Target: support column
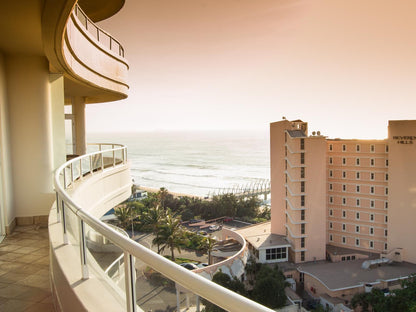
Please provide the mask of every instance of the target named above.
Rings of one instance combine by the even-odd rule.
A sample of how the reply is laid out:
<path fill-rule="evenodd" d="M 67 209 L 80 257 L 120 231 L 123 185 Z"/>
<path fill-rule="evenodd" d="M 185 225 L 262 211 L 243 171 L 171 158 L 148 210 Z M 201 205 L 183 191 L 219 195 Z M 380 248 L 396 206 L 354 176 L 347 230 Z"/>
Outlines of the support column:
<path fill-rule="evenodd" d="M 77 96 L 73 98 L 72 103 L 72 112 L 74 116 L 75 122 L 76 149 L 75 153 L 78 155 L 86 154 L 86 141 L 85 118 L 85 98 Z"/>
<path fill-rule="evenodd" d="M 52 110 L 49 75 L 49 65 L 46 57 L 23 55 L 6 56 L 6 73 L 9 121 L 10 131 L 10 148 L 13 191 L 14 211 L 19 223 L 26 224 L 47 222 L 47 217 L 52 204 L 55 199 L 53 187 L 54 155 L 52 124 Z"/>

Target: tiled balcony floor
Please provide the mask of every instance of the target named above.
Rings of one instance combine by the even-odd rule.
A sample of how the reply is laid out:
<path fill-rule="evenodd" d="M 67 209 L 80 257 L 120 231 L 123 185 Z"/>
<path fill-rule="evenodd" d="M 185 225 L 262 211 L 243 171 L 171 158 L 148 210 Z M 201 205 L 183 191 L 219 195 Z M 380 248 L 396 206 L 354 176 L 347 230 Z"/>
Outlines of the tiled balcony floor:
<path fill-rule="evenodd" d="M 49 254 L 48 229 L 35 226 L 18 226 L 12 234 L 6 237 L 0 245 L 0 311 L 11 311 L 15 312 L 22 311 L 55 311 L 51 295 L 49 276 Z"/>

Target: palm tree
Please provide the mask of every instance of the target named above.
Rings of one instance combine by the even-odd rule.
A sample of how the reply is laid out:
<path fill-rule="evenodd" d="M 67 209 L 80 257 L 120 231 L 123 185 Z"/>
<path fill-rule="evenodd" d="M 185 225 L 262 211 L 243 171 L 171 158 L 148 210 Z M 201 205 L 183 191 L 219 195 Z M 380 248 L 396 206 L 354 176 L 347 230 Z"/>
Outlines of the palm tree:
<path fill-rule="evenodd" d="M 162 186 L 157 194 L 157 196 L 159 200 L 159 202 L 162 208 L 165 209 L 165 201 L 169 193 L 167 189 L 163 187 Z"/>
<path fill-rule="evenodd" d="M 155 240 L 158 238 L 160 224 L 165 215 L 163 210 L 158 207 L 160 206 L 157 206 L 157 207 L 149 209 L 143 216 L 141 220 L 142 225 L 147 228 L 151 230 L 152 233 L 156 235 L 156 237 L 153 243 L 158 245 L 157 246 L 158 254 L 160 253 L 160 244 L 159 240 Z"/>
<path fill-rule="evenodd" d="M 181 253 L 180 245 L 184 242 L 185 239 L 183 234 L 183 230 L 181 224 L 181 220 L 172 216 L 169 210 L 166 216 L 167 217 L 163 220 L 163 224 L 160 225 L 158 234 L 152 242 L 161 245 L 160 251 L 163 251 L 167 246 L 171 252 L 171 260 L 175 261 L 174 249 L 176 248 Z"/>
<path fill-rule="evenodd" d="M 209 236 L 204 238 L 204 249 L 206 249 L 208 254 L 208 265 L 210 265 L 212 264 L 211 253 L 213 249 L 217 242 L 210 234 Z"/>
<path fill-rule="evenodd" d="M 121 206 L 114 208 L 114 215 L 117 217 L 118 225 L 124 229 L 128 227 L 131 224 L 132 220 L 133 210 L 129 207 L 125 205 L 124 205 L 122 206 Z"/>

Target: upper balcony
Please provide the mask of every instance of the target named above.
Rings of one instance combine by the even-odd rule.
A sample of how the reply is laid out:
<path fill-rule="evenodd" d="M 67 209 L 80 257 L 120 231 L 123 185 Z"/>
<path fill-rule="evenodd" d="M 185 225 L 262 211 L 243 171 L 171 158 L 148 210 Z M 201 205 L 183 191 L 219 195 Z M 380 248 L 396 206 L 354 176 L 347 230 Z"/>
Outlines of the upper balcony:
<path fill-rule="evenodd" d="M 65 97 L 83 96 L 85 103 L 98 103 L 119 100 L 127 97 L 128 89 L 127 78 L 129 65 L 124 56 L 124 48 L 117 39 L 96 25 L 92 19 L 82 10 L 75 0 L 61 0 L 51 3 L 47 1 L 43 12 L 42 25 L 42 34 L 44 38 L 44 49 L 50 63 L 50 68 L 52 72 L 64 73 L 65 81 Z M 112 10 L 99 11 L 97 6 L 91 6 L 81 2 L 93 16 L 95 20 L 100 20 L 118 8 L 117 4 Z"/>
<path fill-rule="evenodd" d="M 95 152 L 72 159 L 60 167 L 55 175 L 56 202 L 52 208 L 49 218 L 50 256 L 50 268 L 53 294 L 60 306 L 60 310 L 85 311 L 141 311 L 149 308 L 137 306 L 137 298 L 142 297 L 145 289 L 153 288 L 143 278 L 140 282 L 136 277 L 136 272 L 142 273 L 144 267 L 152 267 L 171 288 L 170 293 L 176 291 L 178 306 L 186 297 L 187 307 L 191 301 L 198 312 L 200 296 L 229 311 L 272 311 L 267 308 L 218 285 L 194 272 L 189 271 L 132 240 L 98 219 L 108 210 L 127 198 L 131 191 L 131 181 L 126 148 L 115 144 L 98 144 Z M 107 254 L 116 254 L 115 260 L 108 270 L 102 267 L 100 260 Z M 238 239 L 243 247 L 237 256 L 247 253 L 244 239 L 239 235 Z M 216 268 L 226 266 L 228 261 L 216 264 Z M 233 268 L 238 263 L 234 260 L 227 264 Z M 208 277 L 211 272 L 207 271 Z"/>

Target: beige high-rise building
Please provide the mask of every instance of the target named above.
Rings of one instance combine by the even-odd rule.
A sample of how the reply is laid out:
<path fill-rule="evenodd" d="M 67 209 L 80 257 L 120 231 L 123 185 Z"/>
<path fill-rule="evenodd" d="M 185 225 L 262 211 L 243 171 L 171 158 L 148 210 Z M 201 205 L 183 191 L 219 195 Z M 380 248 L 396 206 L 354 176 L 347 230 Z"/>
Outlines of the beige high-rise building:
<path fill-rule="evenodd" d="M 381 140 L 329 139 L 316 132 L 309 136 L 307 123 L 300 120 L 290 121 L 284 120 L 270 124 L 271 142 L 271 196 L 272 212 L 271 233 L 285 235 L 290 243 L 289 260 L 296 263 L 317 260 L 330 259 L 334 261 L 352 260 L 357 259 L 370 252 L 379 254 L 383 257 L 392 258 L 396 260 L 416 263 L 416 246 L 412 240 L 415 235 L 414 221 L 416 217 L 416 166 L 414 162 L 416 155 L 416 121 L 389 121 L 389 139 Z M 343 249 L 343 257 L 336 252 Z"/>

